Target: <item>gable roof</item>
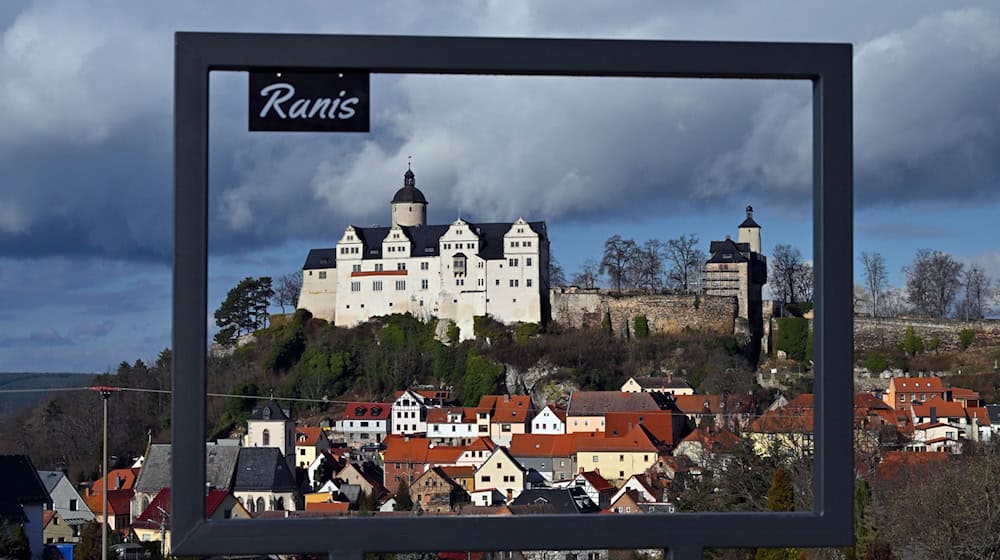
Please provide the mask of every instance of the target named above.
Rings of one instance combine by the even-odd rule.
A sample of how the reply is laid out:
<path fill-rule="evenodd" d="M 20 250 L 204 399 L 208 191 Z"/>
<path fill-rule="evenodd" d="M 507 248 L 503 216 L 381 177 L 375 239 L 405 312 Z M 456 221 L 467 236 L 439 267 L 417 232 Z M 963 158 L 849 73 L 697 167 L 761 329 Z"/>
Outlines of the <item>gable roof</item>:
<path fill-rule="evenodd" d="M 109 471 L 106 477 L 100 478 L 93 482 L 89 491 L 91 493 L 101 493 L 106 480 L 110 480 L 113 483 L 108 487 L 109 491 L 123 489 L 129 489 L 133 488 L 141 468 L 122 468 L 120 469 L 114 469 Z"/>
<path fill-rule="evenodd" d="M 295 444 L 298 446 L 315 446 L 320 442 L 320 438 L 325 436 L 321 427 L 296 427 L 296 433 Z"/>
<path fill-rule="evenodd" d="M 762 415 L 751 422 L 745 431 L 749 433 L 813 433 L 813 409 L 790 410 L 787 406 L 779 409 L 765 411 Z"/>
<path fill-rule="evenodd" d="M 477 255 L 484 260 L 504 259 L 503 244 L 504 236 L 514 226 L 514 222 L 486 223 L 475 223 L 467 222 L 469 229 L 479 237 Z M 440 239 L 449 229 L 451 225 L 424 225 L 422 226 L 401 226 L 403 233 L 409 238 L 411 250 L 409 257 L 428 257 L 439 256 Z M 363 244 L 362 259 L 381 259 L 383 242 L 390 231 L 391 227 L 372 227 L 366 228 L 352 226 L 356 234 Z M 547 228 L 544 221 L 526 222 L 529 228 L 537 234 L 542 242 L 547 241 Z"/>
<path fill-rule="evenodd" d="M 894 389 L 896 393 L 901 392 L 941 392 L 945 391 L 944 385 L 939 377 L 925 377 L 921 378 L 907 377 L 895 377 L 890 379 L 890 389 Z"/>
<path fill-rule="evenodd" d="M 588 482 L 595 491 L 599 492 L 606 492 L 615 490 L 616 487 L 603 477 L 600 472 L 595 470 L 596 471 L 586 471 L 578 473 L 577 477 L 581 477 Z"/>
<path fill-rule="evenodd" d="M 636 426 L 642 426 L 655 438 L 657 445 L 674 445 L 674 414 L 669 411 L 654 411 L 650 412 L 614 412 L 605 414 L 605 437 L 622 437 Z"/>
<path fill-rule="evenodd" d="M 547 409 L 561 421 L 565 423 L 566 419 L 566 409 L 556 404 L 548 404 L 538 413 L 541 414 Z"/>
<path fill-rule="evenodd" d="M 392 403 L 351 402 L 347 404 L 341 418 L 347 420 L 384 420 L 388 419 L 392 408 Z"/>
<path fill-rule="evenodd" d="M 444 424 L 449 423 L 454 424 L 465 423 L 467 424 L 476 422 L 475 415 L 475 409 L 458 407 L 444 407 L 442 408 L 431 408 L 427 410 L 427 423 Z M 449 416 L 457 416 L 458 420 L 449 420 Z"/>
<path fill-rule="evenodd" d="M 643 426 L 638 425 L 621 437 L 577 437 L 577 452 L 649 452 L 656 453 L 658 449 L 653 440 L 654 439 Z"/>
<path fill-rule="evenodd" d="M 530 421 L 530 415 L 532 404 L 530 396 L 522 395 L 484 395 L 480 400 L 476 409 L 480 413 L 486 412 L 491 414 L 491 423 L 516 423 Z"/>
<path fill-rule="evenodd" d="M 511 454 L 506 447 L 498 446 L 490 456 L 481 464 L 477 470 L 477 472 L 485 467 L 485 465 L 491 461 L 495 455 L 503 454 L 516 468 L 523 472 L 528 472 Z"/>
<path fill-rule="evenodd" d="M 448 466 L 434 467 L 441 469 L 441 471 L 453 480 L 461 478 L 472 478 L 475 473 L 475 467 L 468 465 L 456 466 L 458 465 L 452 465 Z"/>
<path fill-rule="evenodd" d="M 22 504 L 44 504 L 52 502 L 45 486 L 27 455 L 0 455 L 0 473 L 4 474 L 0 478 L 0 501 L 11 505 L 10 510 L 16 514 Z M 2 511 L 6 511 L 8 507 L 4 507 Z"/>
<path fill-rule="evenodd" d="M 578 487 L 571 487 L 567 488 L 539 488 L 523 490 L 518 497 L 514 499 L 508 507 L 515 514 L 546 514 L 550 513 L 565 514 L 577 514 L 596 513 L 601 510 L 589 497 L 583 489 Z"/>
<path fill-rule="evenodd" d="M 436 476 L 446 484 L 451 487 L 452 490 L 460 490 L 463 488 L 452 479 L 442 467 L 432 467 L 418 476 L 413 482 L 412 487 L 416 487 L 416 483 L 426 476 Z"/>
<path fill-rule="evenodd" d="M 750 248 L 748 243 L 737 243 L 731 239 L 727 239 L 722 241 L 711 241 L 709 251 L 712 257 L 706 262 L 714 263 L 748 262 L 749 259 L 744 255 L 750 252 Z"/>
<path fill-rule="evenodd" d="M 108 511 L 110 515 L 128 515 L 131 510 L 131 501 L 134 495 L 134 490 L 130 488 L 126 489 L 108 490 Z M 103 506 L 102 499 L 102 492 L 96 493 L 83 496 L 84 501 L 89 509 L 96 515 L 101 515 Z"/>
<path fill-rule="evenodd" d="M 322 248 L 320 249 L 311 249 L 307 255 L 306 261 L 303 266 L 303 270 L 322 269 L 336 268 L 336 248 Z"/>
<path fill-rule="evenodd" d="M 239 448 L 238 458 L 232 489 L 236 491 L 270 491 L 274 492 L 295 491 L 298 487 L 281 451 L 272 447 Z"/>
<path fill-rule="evenodd" d="M 910 404 L 914 416 L 921 417 L 931 417 L 933 412 L 937 418 L 966 418 L 966 409 L 960 402 L 952 401 L 934 400 L 936 401 L 918 402 L 914 402 Z"/>
<path fill-rule="evenodd" d="M 567 457 L 575 454 L 577 437 L 573 434 L 513 434 L 509 448 L 510 453 L 516 457 Z"/>
<path fill-rule="evenodd" d="M 269 400 L 261 407 L 253 410 L 249 418 L 251 420 L 269 420 L 273 421 L 284 420 L 290 420 L 290 410 L 281 408 L 275 400 Z"/>
<path fill-rule="evenodd" d="M 700 426 L 682 439 L 682 442 L 697 442 L 706 450 L 712 452 L 726 452 L 731 451 L 739 445 L 741 439 L 736 434 L 727 429 L 720 429 L 710 428 L 706 426 Z"/>
<path fill-rule="evenodd" d="M 171 464 L 172 448 L 170 444 L 152 444 L 134 485 L 134 491 L 150 494 L 154 494 L 171 484 Z M 241 447 L 206 444 L 206 483 L 215 488 L 231 488 L 237 461 Z"/>
<path fill-rule="evenodd" d="M 171 491 L 168 486 L 159 491 L 149 505 L 132 523 L 133 528 L 158 530 L 162 527 L 169 530 L 170 526 L 171 498 Z M 214 489 L 209 491 L 205 498 L 206 508 L 206 516 L 211 517 L 230 494 L 227 490 Z"/>
<path fill-rule="evenodd" d="M 430 443 L 429 439 L 421 437 L 394 435 L 389 435 L 383 440 L 386 446 L 383 456 L 384 462 L 413 463 L 425 463 L 427 458 L 427 453 Z"/>
<path fill-rule="evenodd" d="M 894 479 L 909 471 L 915 471 L 928 473 L 937 467 L 945 465 L 949 460 L 949 454 L 945 452 L 925 452 L 887 451 L 882 454 L 882 462 L 877 466 L 876 473 L 878 478 L 884 480 Z"/>
<path fill-rule="evenodd" d="M 571 395 L 567 408 L 567 416 L 599 416 L 611 412 L 660 411 L 661 407 L 651 393 L 641 392 L 597 391 L 575 391 Z"/>

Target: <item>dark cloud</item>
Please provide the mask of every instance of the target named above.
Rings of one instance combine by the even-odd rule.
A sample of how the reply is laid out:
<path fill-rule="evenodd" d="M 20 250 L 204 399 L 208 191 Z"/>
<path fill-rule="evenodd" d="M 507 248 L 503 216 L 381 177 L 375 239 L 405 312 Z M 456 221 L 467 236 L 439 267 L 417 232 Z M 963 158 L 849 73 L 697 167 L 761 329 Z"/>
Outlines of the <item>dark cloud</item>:
<path fill-rule="evenodd" d="M 115 327 L 115 321 L 109 319 L 97 322 L 80 324 L 73 328 L 72 332 L 73 336 L 80 338 L 98 338 L 106 335 Z"/>
<path fill-rule="evenodd" d="M 862 223 L 856 225 L 856 230 L 861 233 L 876 237 L 899 239 L 908 239 L 938 237 L 954 237 L 959 234 L 955 229 L 912 222 L 903 223 L 897 222 L 887 223 Z"/>

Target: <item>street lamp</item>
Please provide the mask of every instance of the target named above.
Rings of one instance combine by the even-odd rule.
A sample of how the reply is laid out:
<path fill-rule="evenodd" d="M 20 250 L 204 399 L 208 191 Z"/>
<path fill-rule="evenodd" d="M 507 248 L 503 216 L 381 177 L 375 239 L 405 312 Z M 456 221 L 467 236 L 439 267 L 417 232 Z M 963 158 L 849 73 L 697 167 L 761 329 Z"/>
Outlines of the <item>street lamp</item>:
<path fill-rule="evenodd" d="M 121 391 L 118 387 L 101 386 L 96 386 L 89 389 L 100 392 L 103 402 L 103 451 L 102 468 L 101 468 L 103 480 L 102 491 L 102 523 L 101 560 L 107 560 L 108 547 L 107 538 L 107 532 L 109 524 L 108 519 L 108 501 L 107 496 L 109 480 L 108 473 L 108 400 L 113 392 Z"/>

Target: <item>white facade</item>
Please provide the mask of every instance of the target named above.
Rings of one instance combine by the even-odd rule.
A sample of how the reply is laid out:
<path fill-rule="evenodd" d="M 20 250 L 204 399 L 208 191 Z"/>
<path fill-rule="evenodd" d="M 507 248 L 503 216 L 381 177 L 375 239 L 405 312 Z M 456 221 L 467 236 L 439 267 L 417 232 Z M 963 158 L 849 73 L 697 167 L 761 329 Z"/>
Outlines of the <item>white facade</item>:
<path fill-rule="evenodd" d="M 474 416 L 468 419 L 462 408 L 455 409 L 444 409 L 428 411 L 427 436 L 433 443 L 453 445 L 464 445 L 479 437 L 478 426 Z"/>
<path fill-rule="evenodd" d="M 404 435 L 427 434 L 427 406 L 425 397 L 413 391 L 407 390 L 402 393 L 392 405 L 391 418 L 391 433 L 395 435 Z"/>
<path fill-rule="evenodd" d="M 269 401 L 262 408 L 254 410 L 247 422 L 247 433 L 244 439 L 244 447 L 274 447 L 280 450 L 285 458 L 291 472 L 295 473 L 295 424 L 286 411 L 279 406 L 275 401 Z"/>
<path fill-rule="evenodd" d="M 502 322 L 541 322 L 548 306 L 548 240 L 544 223 L 519 220 L 504 224 L 478 224 L 459 219 L 449 225 L 423 225 L 427 203 L 412 202 L 392 203 L 393 226 L 386 228 L 362 228 L 348 226 L 333 249 L 312 250 L 303 269 L 303 284 L 298 307 L 308 309 L 315 317 L 327 320 L 339 326 L 352 326 L 381 315 L 410 313 L 421 319 L 433 317 L 454 321 L 458 325 L 461 339 L 473 339 L 473 316 L 487 314 Z M 403 189 L 417 190 L 412 185 Z"/>
<path fill-rule="evenodd" d="M 534 417 L 531 424 L 531 434 L 566 434 L 566 422 L 553 411 L 551 406 L 546 406 L 543 410 Z"/>
<path fill-rule="evenodd" d="M 344 415 L 334 423 L 333 430 L 335 439 L 341 439 L 349 445 L 356 447 L 371 444 L 381 443 L 390 432 L 390 423 L 392 404 L 384 403 L 349 403 L 345 409 Z"/>

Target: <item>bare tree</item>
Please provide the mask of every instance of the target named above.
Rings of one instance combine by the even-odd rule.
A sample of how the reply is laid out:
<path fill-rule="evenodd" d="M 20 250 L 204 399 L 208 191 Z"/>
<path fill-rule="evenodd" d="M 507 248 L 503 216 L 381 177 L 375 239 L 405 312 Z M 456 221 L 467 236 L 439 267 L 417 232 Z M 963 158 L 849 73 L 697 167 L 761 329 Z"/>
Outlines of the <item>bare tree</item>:
<path fill-rule="evenodd" d="M 298 272 L 287 274 L 279 278 L 277 289 L 274 293 L 274 303 L 278 305 L 281 309 L 283 314 L 285 313 L 285 307 L 290 306 L 294 309 L 297 304 L 302 285 L 302 275 L 300 270 Z"/>
<path fill-rule="evenodd" d="M 550 253 L 549 259 L 548 276 L 550 286 L 566 285 L 566 279 L 564 269 L 555 257 L 555 256 Z"/>
<path fill-rule="evenodd" d="M 882 294 L 881 311 L 881 316 L 889 318 L 894 318 L 907 313 L 907 305 L 906 300 L 900 289 L 889 289 Z"/>
<path fill-rule="evenodd" d="M 655 292 L 661 288 L 663 283 L 663 267 L 664 261 L 663 257 L 666 246 L 663 242 L 655 239 L 650 239 L 637 249 L 629 269 L 629 275 L 636 287 L 643 289 L 651 293 Z"/>
<path fill-rule="evenodd" d="M 942 318 L 947 315 L 962 285 L 962 277 L 963 265 L 955 260 L 952 256 L 944 252 L 921 249 L 917 253 L 912 263 L 902 269 L 907 277 L 907 299 L 917 314 L 938 318 Z"/>
<path fill-rule="evenodd" d="M 813 289 L 814 281 L 813 266 L 808 263 L 803 263 L 797 269 L 794 276 L 794 289 L 795 301 L 806 302 L 812 301 L 813 297 Z"/>
<path fill-rule="evenodd" d="M 868 290 L 863 286 L 859 284 L 854 284 L 853 291 L 853 304 L 854 314 L 857 315 L 871 314 L 873 303 L 872 297 Z"/>
<path fill-rule="evenodd" d="M 992 280 L 988 278 L 980 265 L 972 264 L 965 271 L 962 277 L 962 286 L 964 290 L 964 298 L 958 305 L 958 313 L 964 320 L 981 319 L 989 310 Z"/>
<path fill-rule="evenodd" d="M 772 280 L 771 293 L 781 301 L 789 303 L 796 303 L 797 297 L 805 294 L 804 281 L 805 274 L 802 269 L 806 266 L 798 249 L 786 244 L 778 244 L 775 248 L 771 261 L 771 270 L 770 279 Z M 809 278 L 808 294 L 811 298 L 811 269 L 808 274 Z"/>
<path fill-rule="evenodd" d="M 598 284 L 600 276 L 598 263 L 591 259 L 587 259 L 583 264 L 578 272 L 572 279 L 571 283 L 577 286 L 590 289 L 596 288 Z"/>
<path fill-rule="evenodd" d="M 668 240 L 666 246 L 666 259 L 671 265 L 668 275 L 668 279 L 674 288 L 689 294 L 700 282 L 700 273 L 706 261 L 705 253 L 697 248 L 699 240 L 696 234 L 686 235 L 682 234 L 680 238 Z"/>
<path fill-rule="evenodd" d="M 624 239 L 619 235 L 614 235 L 605 241 L 603 257 L 600 266 L 599 273 L 608 275 L 609 279 L 619 292 L 625 287 L 629 287 L 629 270 L 638 248 L 634 240 Z"/>
<path fill-rule="evenodd" d="M 864 271 L 866 286 L 871 297 L 871 312 L 872 316 L 879 316 L 882 295 L 887 286 L 887 272 L 884 258 L 879 252 L 870 253 L 866 252 L 862 252 L 860 258 Z"/>

